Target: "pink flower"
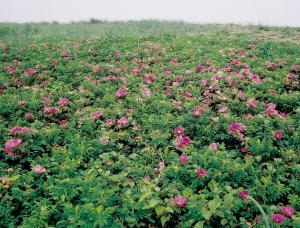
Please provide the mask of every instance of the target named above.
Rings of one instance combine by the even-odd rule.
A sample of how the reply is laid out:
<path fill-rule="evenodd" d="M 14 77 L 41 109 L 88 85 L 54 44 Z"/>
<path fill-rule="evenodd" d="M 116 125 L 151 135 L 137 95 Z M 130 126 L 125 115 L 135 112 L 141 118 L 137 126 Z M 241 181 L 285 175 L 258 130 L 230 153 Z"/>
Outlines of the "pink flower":
<path fill-rule="evenodd" d="M 5 149 L 10 150 L 14 149 L 20 146 L 21 146 L 22 142 L 22 140 L 20 139 L 11 139 L 7 141 L 5 145 Z"/>
<path fill-rule="evenodd" d="M 128 89 L 126 86 L 123 86 L 122 88 L 117 91 L 115 95 L 119 98 L 123 98 L 127 95 Z"/>
<path fill-rule="evenodd" d="M 147 76 L 146 76 L 143 78 L 145 82 L 149 84 L 153 82 L 155 80 L 154 76 L 150 75 L 149 75 Z"/>
<path fill-rule="evenodd" d="M 184 155 L 182 155 L 179 157 L 179 161 L 181 165 L 182 165 L 188 161 L 188 157 Z"/>
<path fill-rule="evenodd" d="M 184 91 L 182 95 L 187 98 L 190 98 L 192 95 L 190 92 Z"/>
<path fill-rule="evenodd" d="M 22 134 L 23 128 L 18 126 L 14 126 L 16 127 L 11 128 L 9 132 L 11 136 L 12 135 L 16 135 L 18 133 Z"/>
<path fill-rule="evenodd" d="M 258 101 L 252 98 L 251 98 L 247 100 L 246 105 L 248 107 L 257 107 Z"/>
<path fill-rule="evenodd" d="M 176 127 L 173 131 L 174 134 L 180 136 L 178 135 L 183 135 L 184 132 L 184 128 L 181 126 L 177 126 L 179 127 Z"/>
<path fill-rule="evenodd" d="M 278 113 L 275 109 L 271 108 L 267 108 L 265 111 L 266 114 L 270 116 L 276 116 Z"/>
<path fill-rule="evenodd" d="M 46 107 L 43 109 L 43 113 L 44 113 L 48 114 L 55 113 L 58 111 L 56 107 L 52 106 L 53 107 Z"/>
<path fill-rule="evenodd" d="M 278 223 L 282 223 L 285 219 L 285 217 L 283 215 L 279 214 L 273 214 L 271 217 L 272 221 L 275 221 L 273 222 L 280 224 Z"/>
<path fill-rule="evenodd" d="M 157 168 L 154 169 L 159 173 L 165 168 L 165 166 L 164 162 L 159 162 L 159 167 Z"/>
<path fill-rule="evenodd" d="M 249 195 L 249 191 L 247 190 L 245 190 L 241 192 L 240 191 L 239 195 L 242 200 L 245 200 Z"/>
<path fill-rule="evenodd" d="M 33 68 L 28 68 L 30 69 L 26 69 L 24 72 L 25 76 L 31 76 L 35 74 L 36 72 L 37 74 L 37 69 Z"/>
<path fill-rule="evenodd" d="M 34 117 L 32 113 L 28 112 L 24 114 L 24 117 L 27 119 L 34 119 Z"/>
<path fill-rule="evenodd" d="M 105 120 L 105 126 L 108 127 L 112 126 L 114 124 L 114 120 L 112 119 L 109 119 Z"/>
<path fill-rule="evenodd" d="M 177 137 L 176 140 L 176 147 L 177 145 L 178 149 L 183 150 L 190 144 L 190 138 L 186 136 L 187 137 L 184 137 L 181 135 Z"/>
<path fill-rule="evenodd" d="M 203 108 L 199 106 L 195 106 L 193 113 L 192 111 L 192 116 L 194 117 L 198 117 L 201 116 L 204 111 L 204 109 Z"/>
<path fill-rule="evenodd" d="M 71 101 L 67 98 L 59 98 L 59 102 L 58 100 L 59 105 L 63 106 L 69 103 Z"/>
<path fill-rule="evenodd" d="M 128 125 L 128 118 L 124 116 L 120 118 L 117 122 L 119 124 L 124 126 Z"/>
<path fill-rule="evenodd" d="M 67 125 L 68 121 L 64 119 L 59 121 L 60 125 L 60 126 L 64 126 Z"/>
<path fill-rule="evenodd" d="M 187 201 L 188 200 L 184 197 L 180 195 L 178 195 L 174 197 L 171 202 L 173 205 L 180 207 L 184 207 L 186 205 Z"/>
<path fill-rule="evenodd" d="M 204 177 L 208 172 L 208 170 L 201 168 L 203 169 L 199 169 L 197 172 L 197 176 L 200 177 Z"/>
<path fill-rule="evenodd" d="M 276 139 L 281 140 L 283 138 L 283 134 L 282 131 L 276 131 L 275 134 Z"/>
<path fill-rule="evenodd" d="M 103 144 L 107 144 L 109 142 L 109 138 L 107 137 L 101 137 L 99 140 L 99 142 Z"/>
<path fill-rule="evenodd" d="M 246 126 L 245 125 L 241 123 L 234 122 L 229 126 L 228 130 L 232 132 L 237 134 L 239 133 L 246 132 L 247 130 Z"/>
<path fill-rule="evenodd" d="M 217 143 L 213 143 L 209 145 L 209 149 L 213 151 L 217 151 L 218 149 L 218 144 Z"/>
<path fill-rule="evenodd" d="M 249 149 L 247 147 L 243 147 L 239 150 L 243 153 L 245 153 L 249 152 Z"/>
<path fill-rule="evenodd" d="M 46 170 L 43 166 L 39 165 L 37 165 L 32 168 L 32 172 L 36 173 L 41 174 L 45 172 L 46 172 Z"/>
<path fill-rule="evenodd" d="M 151 96 L 151 92 L 150 89 L 146 88 L 148 87 L 143 87 L 141 90 L 144 96 L 147 97 Z"/>
<path fill-rule="evenodd" d="M 90 114 L 91 119 L 95 120 L 101 117 L 102 115 L 103 117 L 103 113 L 99 111 L 97 111 Z"/>
<path fill-rule="evenodd" d="M 200 65 L 198 65 L 196 70 L 198 70 L 196 71 L 201 73 L 204 72 L 205 68 L 204 66 Z"/>
<path fill-rule="evenodd" d="M 292 217 L 294 214 L 294 209 L 288 205 L 284 207 L 281 207 L 280 210 L 283 215 L 284 215 L 288 217 Z"/>

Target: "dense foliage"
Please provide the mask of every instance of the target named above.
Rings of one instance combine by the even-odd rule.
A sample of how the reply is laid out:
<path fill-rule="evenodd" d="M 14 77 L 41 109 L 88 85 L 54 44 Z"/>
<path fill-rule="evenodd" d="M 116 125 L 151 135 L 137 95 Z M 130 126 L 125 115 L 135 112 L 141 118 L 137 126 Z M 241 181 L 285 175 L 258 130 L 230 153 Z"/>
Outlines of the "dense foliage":
<path fill-rule="evenodd" d="M 0 150 L 0 227 L 64 227 L 68 226 L 99 227 L 144 227 L 148 226 L 189 227 L 266 227 L 266 221 L 270 226 L 299 227 L 300 196 L 300 167 L 299 160 L 300 138 L 299 45 L 287 42 L 261 42 L 223 35 L 217 36 L 183 36 L 163 35 L 151 37 L 116 37 L 68 40 L 35 40 L 25 43 L 2 43 L 0 54 Z M 261 210 L 266 214 L 264 221 Z"/>

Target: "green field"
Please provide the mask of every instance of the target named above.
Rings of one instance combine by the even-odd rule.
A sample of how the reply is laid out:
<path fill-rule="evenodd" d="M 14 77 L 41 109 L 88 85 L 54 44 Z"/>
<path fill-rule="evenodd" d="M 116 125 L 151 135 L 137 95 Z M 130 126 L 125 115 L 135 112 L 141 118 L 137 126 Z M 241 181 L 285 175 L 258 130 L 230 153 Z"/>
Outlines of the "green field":
<path fill-rule="evenodd" d="M 299 83 L 300 61 L 300 28 L 209 24 L 203 25 L 174 22 L 145 21 L 109 22 L 92 20 L 88 22 L 65 24 L 52 23 L 28 24 L 0 24 L 0 227 L 233 227 L 300 227 L 300 87 Z"/>

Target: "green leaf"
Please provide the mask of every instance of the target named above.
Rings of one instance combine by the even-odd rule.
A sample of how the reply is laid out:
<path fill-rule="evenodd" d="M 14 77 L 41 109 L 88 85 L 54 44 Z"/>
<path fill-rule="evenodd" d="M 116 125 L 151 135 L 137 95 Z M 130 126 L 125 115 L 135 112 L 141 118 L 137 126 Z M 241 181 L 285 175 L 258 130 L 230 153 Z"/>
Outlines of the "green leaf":
<path fill-rule="evenodd" d="M 163 226 L 164 226 L 166 222 L 168 222 L 171 216 L 169 215 L 167 216 L 165 216 L 161 217 L 161 222 Z"/>
<path fill-rule="evenodd" d="M 143 207 L 143 209 L 150 209 L 155 207 L 160 201 L 156 199 L 151 199 L 148 204 Z"/>
<path fill-rule="evenodd" d="M 208 203 L 209 208 L 212 213 L 215 213 L 217 208 L 221 206 L 222 200 L 220 198 L 216 198 L 214 199 Z"/>
<path fill-rule="evenodd" d="M 211 216 L 212 215 L 210 211 L 205 208 L 202 208 L 202 216 L 207 220 L 209 220 Z"/>
<path fill-rule="evenodd" d="M 195 228 L 203 228 L 204 226 L 205 221 L 200 221 L 196 223 L 194 227 Z"/>

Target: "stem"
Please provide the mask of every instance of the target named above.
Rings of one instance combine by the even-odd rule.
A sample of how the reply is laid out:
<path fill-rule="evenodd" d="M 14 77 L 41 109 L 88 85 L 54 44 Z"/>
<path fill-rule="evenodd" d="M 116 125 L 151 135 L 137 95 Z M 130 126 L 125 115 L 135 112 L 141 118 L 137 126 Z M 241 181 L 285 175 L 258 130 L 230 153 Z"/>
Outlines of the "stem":
<path fill-rule="evenodd" d="M 265 222 L 266 226 L 266 228 L 270 228 L 270 227 L 269 223 L 268 218 L 262 207 L 255 199 L 250 196 L 246 197 L 248 198 L 257 206 L 261 213 Z"/>

